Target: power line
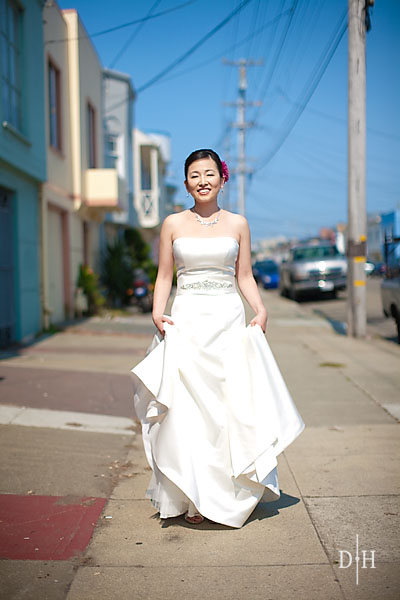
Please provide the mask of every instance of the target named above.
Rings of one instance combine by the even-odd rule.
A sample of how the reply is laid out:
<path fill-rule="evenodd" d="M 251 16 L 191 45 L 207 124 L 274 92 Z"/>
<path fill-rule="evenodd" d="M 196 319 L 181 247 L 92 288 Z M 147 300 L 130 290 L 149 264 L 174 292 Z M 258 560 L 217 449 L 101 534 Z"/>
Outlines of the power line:
<path fill-rule="evenodd" d="M 314 0 L 313 2 L 305 4 L 300 12 L 300 17 L 297 23 L 297 27 L 299 38 L 296 44 L 296 60 L 288 61 L 281 71 L 283 71 L 283 78 L 286 82 L 287 87 L 291 86 L 307 54 L 308 48 L 311 42 L 315 38 L 314 34 L 321 11 L 321 5 L 324 0 Z M 282 75 L 279 79 L 282 80 Z"/>
<path fill-rule="evenodd" d="M 279 45 L 271 63 L 271 67 L 268 72 L 266 80 L 262 89 L 261 93 L 256 92 L 262 100 L 266 95 L 269 87 L 274 73 L 280 59 L 282 50 L 285 44 L 289 30 L 291 25 L 296 11 L 298 0 L 294 0 L 291 8 L 289 11 L 290 15 L 285 27 L 283 30 Z M 255 112 L 253 119 L 255 121 L 257 121 L 261 107 L 259 107 Z"/>
<path fill-rule="evenodd" d="M 142 23 L 159 17 L 164 15 L 181 9 L 197 1 L 198 0 L 189 0 L 184 3 L 170 8 L 160 12 L 153 15 L 148 15 L 145 17 L 133 20 L 114 27 L 110 28 L 88 35 L 78 36 L 74 38 L 63 38 L 56 40 L 47 40 L 45 44 L 61 43 L 83 39 L 92 38 L 107 34 L 133 25 Z"/>
<path fill-rule="evenodd" d="M 261 33 L 274 25 L 282 18 L 290 13 L 291 9 L 288 9 L 277 15 L 254 31 L 248 36 L 235 43 L 217 54 L 189 68 L 174 74 L 168 77 L 163 79 L 163 83 L 184 75 L 202 67 L 219 58 L 233 51 L 251 39 L 256 37 Z M 212 147 L 218 148 L 222 143 L 225 137 L 228 126 L 223 124 L 223 130 L 217 141 Z M 228 89 L 228 84 L 225 79 L 224 90 Z M 125 99 L 119 102 L 118 106 L 126 101 Z M 236 31 L 235 38 L 238 36 Z M 226 72 L 231 72 L 231 70 L 227 70 Z"/>
<path fill-rule="evenodd" d="M 253 16 L 251 21 L 249 25 L 249 32 L 253 32 L 256 26 L 260 21 L 259 20 L 260 4 L 260 0 L 257 0 L 257 2 L 256 6 L 254 6 Z M 251 50 L 253 45 L 254 39 L 254 38 L 251 34 L 249 37 L 249 42 L 247 50 L 248 51 L 244 53 L 246 54 L 244 55 L 251 56 Z"/>
<path fill-rule="evenodd" d="M 328 114 L 329 113 L 312 108 L 308 106 L 307 109 L 308 111 L 324 118 L 341 124 L 347 127 L 347 119 Z M 380 136 L 398 142 L 400 141 L 400 136 L 386 132 L 380 130 L 372 127 L 367 127 L 367 131 L 372 134 Z M 288 102 L 294 106 L 300 106 L 297 102 L 293 100 L 286 94 L 282 88 L 279 88 L 279 92 Z"/>
<path fill-rule="evenodd" d="M 347 20 L 346 22 L 347 11 L 346 10 L 340 20 L 342 24 L 335 33 L 334 39 L 329 40 L 327 47 L 324 52 L 321 60 L 314 70 L 314 73 L 306 84 L 300 96 L 301 101 L 297 103 L 298 107 L 289 114 L 286 120 L 286 124 L 280 138 L 259 166 L 254 171 L 258 172 L 268 164 L 280 149 L 293 129 L 302 114 L 315 91 L 336 51 L 347 29 Z"/>
<path fill-rule="evenodd" d="M 252 0 L 243 0 L 241 4 L 209 32 L 202 37 L 202 38 L 180 57 L 166 67 L 155 76 L 150 79 L 149 81 L 138 88 L 137 93 L 140 93 L 155 83 L 162 78 L 169 72 L 184 61 L 200 47 L 221 29 Z"/>
<path fill-rule="evenodd" d="M 228 48 L 209 58 L 189 68 L 174 74 L 168 77 L 163 80 L 164 83 L 178 77 L 186 74 L 204 66 L 226 54 L 231 52 L 255 37 L 268 28 L 272 26 L 283 17 L 287 15 L 291 11 L 289 9 L 279 14 L 270 21 L 269 21 L 257 29 L 251 34 Z"/>
<path fill-rule="evenodd" d="M 190 49 L 177 59 L 168 67 L 163 71 L 172 70 L 177 65 L 187 58 L 189 54 L 193 53 L 200 43 L 204 43 L 214 32 L 217 27 L 221 28 L 227 23 L 227 19 L 231 19 L 234 15 L 232 12 L 224 21 L 220 23 L 208 34 L 198 42 L 195 46 Z M 182 75 L 189 71 L 190 71 L 215 59 L 215 57 L 211 58 L 198 65 L 180 73 L 169 77 L 163 81 L 168 81 L 179 75 Z M 107 114 L 129 101 L 129 97 L 125 97 L 107 109 Z M 136 95 L 144 89 L 157 82 L 162 76 L 160 73 L 148 83 L 136 90 Z M 247 3 L 253 0 L 245 0 L 234 12 L 236 15 Z M 257 31 L 259 32 L 268 26 L 272 25 L 274 21 L 271 21 Z M 217 58 L 226 53 L 224 50 L 223 52 L 218 54 Z M 240 41 L 241 44 L 248 39 Z M 276 18 L 284 15 L 286 13 L 283 13 Z"/>
<path fill-rule="evenodd" d="M 143 27 L 146 21 L 142 21 L 127 40 L 111 62 L 108 68 L 112 69 L 124 53 L 129 46 L 134 40 L 137 36 Z M 151 7 L 145 18 L 150 17 L 154 9 L 160 4 L 162 0 L 156 0 Z"/>

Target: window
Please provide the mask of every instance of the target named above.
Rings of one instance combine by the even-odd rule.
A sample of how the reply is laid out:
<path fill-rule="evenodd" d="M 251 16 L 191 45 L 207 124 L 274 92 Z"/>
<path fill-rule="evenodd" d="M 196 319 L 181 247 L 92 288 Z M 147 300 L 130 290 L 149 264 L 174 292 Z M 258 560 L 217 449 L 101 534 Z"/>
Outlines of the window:
<path fill-rule="evenodd" d="M 141 190 L 151 190 L 151 147 L 143 145 L 140 148 L 140 156 L 141 178 Z"/>
<path fill-rule="evenodd" d="M 96 138 L 95 117 L 96 115 L 94 107 L 89 103 L 87 105 L 87 114 L 88 136 L 88 168 L 96 168 Z"/>
<path fill-rule="evenodd" d="M 1 70 L 2 103 L 3 111 L 2 118 L 22 132 L 21 90 L 20 61 L 21 61 L 21 28 L 22 12 L 12 0 L 0 0 L 0 4 Z"/>
<path fill-rule="evenodd" d="M 118 160 L 117 144 L 117 140 L 118 136 L 111 134 L 107 134 L 105 141 L 105 154 L 106 152 L 105 160 L 106 164 L 105 165 L 106 168 L 116 168 L 117 158 Z"/>
<path fill-rule="evenodd" d="M 337 248 L 338 247 L 331 245 L 333 246 L 312 246 L 297 248 L 293 249 L 292 253 L 292 257 L 294 261 L 301 260 L 312 260 L 316 259 L 321 260 L 335 256 L 338 256 L 340 253 Z"/>
<path fill-rule="evenodd" d="M 56 68 L 52 62 L 48 62 L 48 78 L 49 100 L 49 127 L 50 145 L 56 149 L 61 150 L 61 107 L 60 84 L 60 71 Z"/>
<path fill-rule="evenodd" d="M 82 225 L 83 227 L 82 232 L 83 230 L 83 259 L 84 265 L 88 266 L 89 264 L 89 253 L 90 255 L 89 246 L 90 246 L 89 239 L 89 224 L 87 221 L 83 221 Z"/>

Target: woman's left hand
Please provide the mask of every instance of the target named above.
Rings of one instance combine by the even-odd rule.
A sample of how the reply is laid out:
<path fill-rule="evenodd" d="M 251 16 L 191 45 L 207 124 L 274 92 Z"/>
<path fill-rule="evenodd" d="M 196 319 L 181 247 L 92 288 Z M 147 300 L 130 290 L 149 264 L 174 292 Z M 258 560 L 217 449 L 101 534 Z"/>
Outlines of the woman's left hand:
<path fill-rule="evenodd" d="M 264 333 L 266 332 L 267 318 L 267 314 L 266 312 L 264 313 L 260 313 L 255 316 L 250 322 L 250 326 L 254 326 L 258 324 L 262 329 Z"/>

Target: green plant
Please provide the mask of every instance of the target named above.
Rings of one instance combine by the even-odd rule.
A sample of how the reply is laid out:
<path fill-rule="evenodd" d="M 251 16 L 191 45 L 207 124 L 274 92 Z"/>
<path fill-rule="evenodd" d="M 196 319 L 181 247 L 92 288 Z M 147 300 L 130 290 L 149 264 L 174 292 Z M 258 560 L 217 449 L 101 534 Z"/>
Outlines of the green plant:
<path fill-rule="evenodd" d="M 97 313 L 99 309 L 104 303 L 104 299 L 100 292 L 98 283 L 99 277 L 89 266 L 80 264 L 77 283 L 77 287 L 82 288 L 82 289 L 88 300 L 88 313 L 92 315 Z"/>
<path fill-rule="evenodd" d="M 157 273 L 157 266 L 151 258 L 151 246 L 145 242 L 139 230 L 132 228 L 127 228 L 124 233 L 124 237 L 131 262 L 132 270 L 139 268 L 143 269 L 149 277 L 152 284 L 154 284 Z"/>
<path fill-rule="evenodd" d="M 150 259 L 151 249 L 150 245 L 145 242 L 139 230 L 129 227 L 124 232 L 124 239 L 128 248 L 130 255 L 135 267 L 142 267 L 143 262 Z"/>
<path fill-rule="evenodd" d="M 116 307 L 127 304 L 129 300 L 129 292 L 132 285 L 133 270 L 131 257 L 127 246 L 123 239 L 116 239 L 107 246 L 103 262 L 102 275 L 102 281 L 106 288 L 112 306 Z"/>

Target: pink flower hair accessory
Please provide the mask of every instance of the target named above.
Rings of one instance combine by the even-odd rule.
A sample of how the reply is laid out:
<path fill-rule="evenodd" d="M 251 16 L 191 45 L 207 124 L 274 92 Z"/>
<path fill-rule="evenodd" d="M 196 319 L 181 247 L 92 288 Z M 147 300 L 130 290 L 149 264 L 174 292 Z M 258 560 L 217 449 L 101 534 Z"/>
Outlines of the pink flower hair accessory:
<path fill-rule="evenodd" d="M 222 173 L 224 181 L 227 182 L 229 179 L 229 171 L 227 165 L 225 161 L 221 161 L 222 167 Z"/>

